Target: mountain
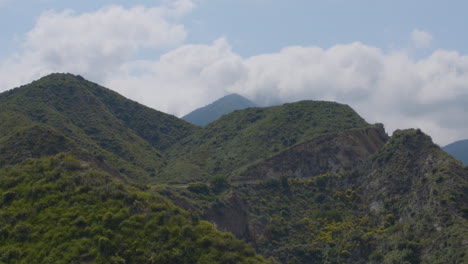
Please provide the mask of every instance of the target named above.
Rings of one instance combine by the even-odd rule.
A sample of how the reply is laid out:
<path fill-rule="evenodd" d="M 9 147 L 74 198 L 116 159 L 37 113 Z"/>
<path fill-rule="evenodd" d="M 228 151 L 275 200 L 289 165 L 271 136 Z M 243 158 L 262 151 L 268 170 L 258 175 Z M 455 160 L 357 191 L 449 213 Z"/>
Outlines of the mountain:
<path fill-rule="evenodd" d="M 332 102 L 304 101 L 266 108 L 255 107 L 232 112 L 202 127 L 146 107 L 125 98 L 110 90 L 71 74 L 52 74 L 32 83 L 0 94 L 0 263 L 267 263 L 466 263 L 466 238 L 468 234 L 468 169 L 433 143 L 430 137 L 419 130 L 397 130 L 389 138 L 382 124 L 369 124 L 349 106 Z"/>
<path fill-rule="evenodd" d="M 110 90 L 71 74 L 52 74 L 32 83 L 0 94 L 0 204 L 0 263 L 273 263 L 257 255 L 251 246 L 227 233 L 221 233 L 211 224 L 200 219 L 197 215 L 177 207 L 169 200 L 143 184 L 158 178 L 158 172 L 167 162 L 164 152 L 181 139 L 195 132 L 198 128 L 182 120 L 146 107 L 125 98 Z"/>
<path fill-rule="evenodd" d="M 468 170 L 434 144 L 430 138 L 419 130 L 396 131 L 390 139 L 376 129 L 368 128 L 363 130 L 350 130 L 334 135 L 327 135 L 294 147 L 253 166 L 251 171 L 247 171 L 250 181 L 233 182 L 225 191 L 219 194 L 204 192 L 201 183 L 191 185 L 187 190 L 167 187 L 163 192 L 180 206 L 199 213 L 203 218 L 215 223 L 222 231 L 230 231 L 238 237 L 250 242 L 256 247 L 259 253 L 273 257 L 283 263 L 463 263 L 466 256 L 466 238 L 468 234 Z"/>
<path fill-rule="evenodd" d="M 466 165 L 464 166 L 468 166 L 468 140 L 462 140 L 450 144 L 442 148 L 446 151 L 446 152 L 453 156 L 457 159 L 461 161 Z"/>
<path fill-rule="evenodd" d="M 186 115 L 182 119 L 199 126 L 204 126 L 216 120 L 222 116 L 230 113 L 234 111 L 248 108 L 257 106 L 254 103 L 243 97 L 237 94 L 231 94 L 221 98 L 210 104 L 201 108 L 197 109 Z"/>
<path fill-rule="evenodd" d="M 143 187 L 128 185 L 116 179 L 93 161 L 80 159 L 68 154 L 59 154 L 55 156 L 28 160 L 10 167 L 0 169 L 0 224 L 0 262 L 5 263 L 268 263 L 265 259 L 256 255 L 252 247 L 236 239 L 231 234 L 218 232 L 211 224 L 184 210 L 175 206 L 165 198 Z"/>
<path fill-rule="evenodd" d="M 261 180 L 269 179 L 276 180 L 285 177 L 303 178 L 312 175 L 318 175 L 326 173 L 336 173 L 343 171 L 351 170 L 363 163 L 372 155 L 381 149 L 389 139 L 382 126 L 377 125 L 372 127 L 350 130 L 321 136 L 303 143 L 296 145 L 260 162 L 248 167 L 240 174 L 239 178 L 244 181 Z"/>
<path fill-rule="evenodd" d="M 162 175 L 167 181 L 178 182 L 184 182 L 198 180 L 204 180 L 211 175 L 224 175 L 233 177 L 249 166 L 277 154 L 282 151 L 320 136 L 340 132 L 351 129 L 367 128 L 373 126 L 366 122 L 349 106 L 331 102 L 311 101 L 302 101 L 285 105 L 263 108 L 250 108 L 233 112 L 211 123 L 204 128 L 185 138 L 168 150 L 169 165 L 164 168 Z"/>
<path fill-rule="evenodd" d="M 28 158 L 56 154 L 63 151 L 84 152 L 97 157 L 127 177 L 143 182 L 155 177 L 166 161 L 163 152 L 181 139 L 197 130 L 195 126 L 175 117 L 149 108 L 125 98 L 110 90 L 71 74 L 51 74 L 32 83 L 0 94 L 0 151 L 0 165 L 16 163 Z"/>

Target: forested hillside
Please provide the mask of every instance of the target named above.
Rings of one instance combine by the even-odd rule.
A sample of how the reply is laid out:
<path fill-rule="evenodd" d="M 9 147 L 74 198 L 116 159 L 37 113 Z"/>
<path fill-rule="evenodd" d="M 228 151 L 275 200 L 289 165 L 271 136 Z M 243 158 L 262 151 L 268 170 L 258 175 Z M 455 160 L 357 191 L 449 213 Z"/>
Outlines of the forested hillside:
<path fill-rule="evenodd" d="M 27 160 L 14 166 L 7 166 L 0 170 L 0 192 L 2 196 L 0 211 L 0 262 L 5 263 L 239 263 L 267 263 L 262 257 L 256 256 L 255 251 L 252 247 L 236 239 L 231 234 L 218 232 L 210 223 L 200 220 L 198 216 L 177 207 L 163 197 L 151 192 L 143 186 L 127 184 L 115 178 L 93 162 L 78 159 L 68 154 L 60 154 L 52 157 Z"/>
<path fill-rule="evenodd" d="M 169 165 L 163 170 L 163 176 L 167 178 L 168 182 L 174 181 L 183 182 L 206 179 L 206 175 L 222 175 L 233 176 L 239 174 L 244 168 L 262 160 L 273 156 L 284 150 L 322 135 L 340 132 L 351 129 L 363 128 L 372 126 L 367 123 L 348 106 L 336 103 L 316 101 L 302 101 L 300 102 L 265 108 L 251 108 L 231 113 L 211 123 L 203 129 L 199 130 L 177 143 L 168 151 Z"/>
<path fill-rule="evenodd" d="M 468 228 L 468 169 L 433 143 L 430 137 L 419 130 L 396 130 L 390 138 L 381 124 L 369 124 L 349 106 L 333 102 L 304 101 L 266 108 L 255 107 L 232 112 L 203 127 L 198 127 L 178 118 L 152 109 L 125 98 L 110 90 L 71 74 L 52 74 L 32 83 L 0 94 L 0 262 L 9 263 L 356 263 L 466 263 Z"/>
<path fill-rule="evenodd" d="M 147 182 L 158 173 L 166 161 L 162 152 L 183 138 L 197 130 L 195 126 L 177 118 L 144 106 L 125 98 L 110 90 L 71 74 L 52 74 L 30 84 L 0 94 L 0 117 L 2 121 L 0 125 L 0 144 L 5 150 L 0 153 L 1 164 L 9 164 L 17 162 L 29 157 L 56 154 L 61 151 L 86 152 L 100 159 L 127 177 L 140 182 Z"/>

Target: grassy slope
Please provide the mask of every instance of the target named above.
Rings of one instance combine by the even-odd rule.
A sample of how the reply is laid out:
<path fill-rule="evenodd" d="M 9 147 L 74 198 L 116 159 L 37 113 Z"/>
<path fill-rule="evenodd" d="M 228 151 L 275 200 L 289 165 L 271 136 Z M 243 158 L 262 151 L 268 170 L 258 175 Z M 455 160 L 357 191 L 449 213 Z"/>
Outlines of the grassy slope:
<path fill-rule="evenodd" d="M 219 232 L 210 224 L 175 206 L 165 198 L 141 187 L 124 185 L 101 169 L 97 164 L 80 160 L 68 154 L 60 154 L 54 157 L 27 160 L 14 166 L 8 166 L 0 170 L 0 263 L 267 263 L 262 257 L 257 256 L 251 247 L 236 239 L 230 234 Z"/>
<path fill-rule="evenodd" d="M 272 156 L 287 148 L 323 135 L 355 128 L 361 128 L 370 126 L 348 106 L 336 103 L 313 101 L 303 101 L 280 106 L 265 108 L 251 108 L 234 112 L 223 117 L 176 144 L 169 151 L 170 160 L 165 172 L 168 181 L 180 181 L 180 182 L 206 179 L 210 175 L 223 175 L 236 174 L 236 170 L 258 161 Z M 178 175 L 179 179 L 173 179 L 171 175 Z"/>
<path fill-rule="evenodd" d="M 10 145 L 16 141 L 18 131 L 37 131 L 29 133 L 36 135 L 31 145 L 23 145 L 23 149 L 18 145 L 15 151 L 19 153 L 26 152 L 26 154 L 16 156 L 27 156 L 31 148 L 35 148 L 34 144 L 43 144 L 42 139 L 47 137 L 45 130 L 54 131 L 54 135 L 66 138 L 78 148 L 103 159 L 113 167 L 134 180 L 143 181 L 155 176 L 166 161 L 162 151 L 194 131 L 196 127 L 175 117 L 151 109 L 132 101 L 96 84 L 89 82 L 78 76 L 67 74 L 52 74 L 25 86 L 0 94 L 0 116 L 3 122 L 0 126 L 0 143 Z M 5 156 L 1 160 L 17 162 Z M 61 148 L 60 144 L 51 148 Z"/>

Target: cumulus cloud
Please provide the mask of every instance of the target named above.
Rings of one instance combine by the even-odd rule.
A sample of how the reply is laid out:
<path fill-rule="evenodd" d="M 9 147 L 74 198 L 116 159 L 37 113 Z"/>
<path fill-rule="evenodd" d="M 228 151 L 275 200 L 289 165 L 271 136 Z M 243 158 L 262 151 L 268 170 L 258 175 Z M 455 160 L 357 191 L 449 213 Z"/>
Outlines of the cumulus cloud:
<path fill-rule="evenodd" d="M 390 132 L 398 128 L 419 127 L 434 137 L 438 143 L 445 144 L 457 138 L 466 138 L 468 134 L 468 124 L 466 114 L 468 110 L 468 57 L 455 52 L 437 51 L 427 58 L 420 60 L 414 60 L 404 53 L 395 52 L 387 54 L 376 48 L 359 43 L 345 45 L 338 45 L 325 50 L 317 47 L 290 47 L 278 53 L 256 56 L 244 61 L 249 76 L 228 89 L 245 95 L 256 102 L 264 104 L 305 99 L 328 100 L 349 104 L 370 122 L 384 122 Z"/>
<path fill-rule="evenodd" d="M 62 72 L 67 71 L 85 75 L 96 81 L 103 81 L 110 73 L 115 73 L 122 64 L 126 62 L 141 49 L 155 49 L 180 45 L 185 40 L 187 33 L 183 25 L 176 23 L 177 19 L 187 13 L 195 7 L 191 0 L 177 0 L 158 7 L 147 7 L 139 6 L 127 9 L 119 6 L 111 6 L 105 7 L 95 12 L 77 14 L 71 10 L 58 11 L 47 11 L 38 18 L 34 27 L 25 37 L 23 53 L 13 56 L 2 63 L 0 77 L 4 77 L 1 89 L 8 85 L 18 85 L 17 80 L 32 79 L 49 72 Z M 11 74 L 18 78 L 10 78 Z"/>
<path fill-rule="evenodd" d="M 244 79 L 245 71 L 242 58 L 232 52 L 230 47 L 225 39 L 218 39 L 210 45 L 184 45 L 165 54 L 156 61 L 136 61 L 130 62 L 123 66 L 119 75 L 108 79 L 104 84 L 114 89 L 129 97 L 160 110 L 180 116 L 196 108 L 204 105 L 228 93 L 227 88 L 231 86 L 238 81 Z"/>
<path fill-rule="evenodd" d="M 269 105 L 306 99 L 336 101 L 350 105 L 370 122 L 384 122 L 389 132 L 399 128 L 420 128 L 434 137 L 437 143 L 444 144 L 468 136 L 468 124 L 465 113 L 468 112 L 468 57 L 455 52 L 438 50 L 426 58 L 417 60 L 402 52 L 386 53 L 379 49 L 359 42 L 343 45 L 337 45 L 327 49 L 313 46 L 307 47 L 298 46 L 288 47 L 276 53 L 264 54 L 247 58 L 243 58 L 233 52 L 226 40 L 220 39 L 209 45 L 184 45 L 166 54 L 156 61 L 140 61 L 129 63 L 120 76 L 110 79 L 106 84 L 124 94 L 153 107 L 180 116 L 198 107 L 205 105 L 226 94 L 235 92 L 245 96 L 261 105 Z M 143 72 L 144 74 L 132 75 L 132 72 Z"/>
<path fill-rule="evenodd" d="M 433 38 L 431 34 L 425 31 L 418 29 L 414 29 L 411 34 L 411 39 L 412 45 L 416 48 L 426 48 L 430 47 L 432 42 Z"/>

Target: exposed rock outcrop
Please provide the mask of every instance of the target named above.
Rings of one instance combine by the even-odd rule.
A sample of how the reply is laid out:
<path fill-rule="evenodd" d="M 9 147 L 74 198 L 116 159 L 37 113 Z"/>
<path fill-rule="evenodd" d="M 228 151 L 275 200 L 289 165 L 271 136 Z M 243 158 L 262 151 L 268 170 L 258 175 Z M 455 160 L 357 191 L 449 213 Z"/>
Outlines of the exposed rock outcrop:
<path fill-rule="evenodd" d="M 295 146 L 282 152 L 281 153 L 262 162 L 251 166 L 242 173 L 239 180 L 243 181 L 248 180 L 254 180 L 277 179 L 281 176 L 296 177 L 300 178 L 317 175 L 323 173 L 333 173 L 354 168 L 383 147 L 388 138 L 382 126 L 377 126 L 371 128 L 350 130 L 342 133 L 326 135 L 304 143 Z"/>
<path fill-rule="evenodd" d="M 247 206 L 243 200 L 233 191 L 229 191 L 223 198 L 222 201 L 219 201 L 213 204 L 211 208 L 205 211 L 203 218 L 215 224 L 218 229 L 225 232 L 231 232 L 238 238 L 249 240 L 249 222 L 248 215 Z"/>

